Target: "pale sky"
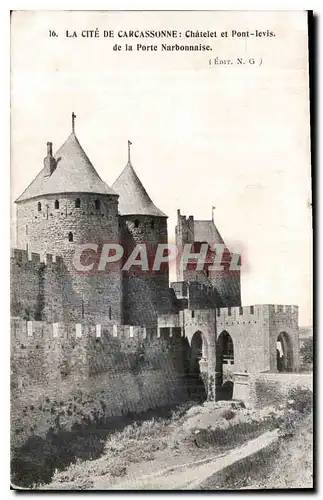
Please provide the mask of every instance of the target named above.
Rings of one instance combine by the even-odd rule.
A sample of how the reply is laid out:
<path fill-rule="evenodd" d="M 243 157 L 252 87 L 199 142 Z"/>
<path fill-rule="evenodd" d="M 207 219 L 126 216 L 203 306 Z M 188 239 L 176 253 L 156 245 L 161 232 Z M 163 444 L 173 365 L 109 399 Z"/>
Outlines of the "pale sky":
<path fill-rule="evenodd" d="M 300 305 L 300 325 L 312 325 L 312 236 L 311 221 L 309 111 L 306 14 L 301 12 L 179 12 L 167 13 L 113 12 L 40 12 L 14 12 L 12 24 L 12 185 L 12 200 L 18 197 L 42 167 L 48 141 L 52 141 L 55 152 L 71 132 L 71 111 L 76 113 L 76 133 L 83 147 L 102 179 L 111 186 L 127 162 L 127 139 L 132 141 L 132 164 L 155 204 L 169 216 L 169 238 L 173 241 L 177 209 L 198 219 L 211 219 L 211 206 L 216 205 L 215 222 L 222 236 L 231 249 L 241 251 L 243 260 L 242 287 L 243 305 L 266 303 Z M 271 30 L 277 35 L 272 38 L 144 39 L 132 40 L 103 38 L 101 34 L 104 30 L 175 29 L 184 34 L 187 29 L 216 31 Z M 185 44 L 210 43 L 213 52 L 113 52 L 113 44 L 138 44 Z M 210 58 L 255 58 L 257 65 L 209 67 Z M 96 29 L 100 30 L 100 38 L 65 38 L 65 30 Z M 59 33 L 58 39 L 47 36 L 50 29 Z"/>

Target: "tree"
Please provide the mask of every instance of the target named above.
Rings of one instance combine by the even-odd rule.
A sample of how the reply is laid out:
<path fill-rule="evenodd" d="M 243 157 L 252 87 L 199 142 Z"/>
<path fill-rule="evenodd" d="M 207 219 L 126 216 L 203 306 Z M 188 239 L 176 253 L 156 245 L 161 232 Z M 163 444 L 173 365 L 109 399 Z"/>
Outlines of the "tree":
<path fill-rule="evenodd" d="M 301 359 L 303 364 L 309 364 L 313 362 L 313 339 L 311 338 L 307 338 L 309 339 L 304 339 L 303 343 L 300 349 L 300 353 Z"/>

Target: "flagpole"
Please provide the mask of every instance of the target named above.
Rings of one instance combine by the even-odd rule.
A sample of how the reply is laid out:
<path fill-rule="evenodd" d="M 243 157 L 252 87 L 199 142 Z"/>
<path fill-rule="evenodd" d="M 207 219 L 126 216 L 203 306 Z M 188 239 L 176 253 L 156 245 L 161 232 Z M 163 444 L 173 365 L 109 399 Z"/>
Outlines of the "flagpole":
<path fill-rule="evenodd" d="M 130 149 L 130 145 L 131 147 L 132 143 L 129 139 L 128 142 L 128 161 L 129 165 L 131 162 Z"/>

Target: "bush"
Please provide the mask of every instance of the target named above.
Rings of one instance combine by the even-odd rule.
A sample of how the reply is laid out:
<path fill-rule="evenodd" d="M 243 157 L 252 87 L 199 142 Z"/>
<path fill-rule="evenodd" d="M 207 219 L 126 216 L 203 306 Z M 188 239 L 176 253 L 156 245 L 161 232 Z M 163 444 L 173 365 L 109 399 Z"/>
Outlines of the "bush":
<path fill-rule="evenodd" d="M 299 386 L 290 389 L 287 395 L 287 405 L 289 409 L 299 412 L 303 414 L 307 414 L 311 412 L 313 407 L 313 394 L 310 389 Z"/>
<path fill-rule="evenodd" d="M 313 340 L 312 338 L 308 338 L 303 341 L 303 344 L 300 349 L 300 355 L 302 363 L 303 364 L 311 364 L 313 361 Z"/>
<path fill-rule="evenodd" d="M 234 418 L 236 414 L 233 410 L 229 409 L 226 409 L 221 413 L 221 417 L 227 420 L 230 420 Z"/>

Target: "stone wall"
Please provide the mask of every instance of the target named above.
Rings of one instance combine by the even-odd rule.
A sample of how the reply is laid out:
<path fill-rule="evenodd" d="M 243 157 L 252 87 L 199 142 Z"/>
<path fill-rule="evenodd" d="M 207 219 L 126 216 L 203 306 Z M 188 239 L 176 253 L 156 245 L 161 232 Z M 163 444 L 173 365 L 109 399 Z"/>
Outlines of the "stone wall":
<path fill-rule="evenodd" d="M 223 331 L 228 332 L 233 340 L 234 354 L 234 370 L 237 372 L 246 372 L 251 373 L 269 371 L 273 372 L 277 371 L 276 362 L 276 344 L 278 336 L 282 332 L 286 332 L 292 344 L 293 357 L 292 370 L 297 371 L 299 367 L 298 311 L 298 307 L 291 305 L 256 305 L 250 306 L 217 309 L 216 322 L 217 339 Z"/>
<path fill-rule="evenodd" d="M 19 318 L 13 318 L 11 326 L 11 421 L 12 443 L 13 447 L 22 445 L 29 437 L 37 435 L 44 437 L 51 431 L 71 430 L 74 426 L 88 421 L 123 415 L 130 412 L 134 413 L 178 403 L 186 397 L 183 369 L 183 349 L 180 331 L 167 338 L 152 337 L 146 329 L 141 327 L 113 325 L 109 326 L 65 323 L 51 324 L 37 321 L 27 322 Z"/>
<path fill-rule="evenodd" d="M 232 269 L 227 268 L 227 269 L 216 271 L 210 271 L 208 278 L 210 283 L 215 289 L 219 297 L 219 301 L 220 307 L 226 307 L 230 306 L 233 307 L 241 305 L 241 284 L 240 269 Z M 233 253 L 232 255 L 233 263 L 238 259 Z"/>
<path fill-rule="evenodd" d="M 175 306 L 175 296 L 172 290 L 169 289 L 169 267 L 168 263 L 162 264 L 160 269 L 154 271 L 153 267 L 156 251 L 158 244 L 168 244 L 167 227 L 167 221 L 166 217 L 158 217 L 138 215 L 127 215 L 119 218 L 122 226 L 121 235 L 122 242 L 125 250 L 124 259 L 124 264 L 128 258 L 136 245 L 143 244 L 147 252 L 148 262 L 148 270 L 144 270 L 141 266 L 133 266 L 127 271 L 123 271 L 124 322 L 128 324 L 137 325 L 144 325 L 148 327 L 157 327 L 157 318 L 158 314 L 168 311 L 172 311 Z"/>
<path fill-rule="evenodd" d="M 11 314 L 22 318 L 53 322 L 62 321 L 89 321 L 105 324 L 121 323 L 122 318 L 122 294 L 120 273 L 109 270 L 91 273 L 71 273 L 60 255 L 55 257 L 50 254 L 39 254 L 25 250 L 13 249 L 10 261 L 11 271 L 10 275 L 11 281 Z"/>
<path fill-rule="evenodd" d="M 179 256 L 177 260 L 177 281 L 182 282 L 198 282 L 208 287 L 213 288 L 213 294 L 208 294 L 207 302 L 212 301 L 214 307 L 241 306 L 241 282 L 240 273 L 241 259 L 240 255 L 232 253 L 228 248 L 224 249 L 221 259 L 221 263 L 222 269 L 216 270 L 211 269 L 215 262 L 216 254 L 209 244 L 203 269 L 199 270 L 196 269 L 196 261 L 192 260 L 183 266 L 180 258 L 185 244 L 191 244 L 191 253 L 199 253 L 201 250 L 201 242 L 196 242 L 194 234 L 194 216 L 187 217 L 180 214 L 178 209 L 177 216 L 177 224 L 175 229 L 176 237 L 176 244 L 179 252 Z M 210 303 L 206 306 L 210 308 Z"/>
<path fill-rule="evenodd" d="M 169 327 L 180 326 L 183 333 L 190 343 L 193 336 L 196 332 L 200 331 L 205 339 L 207 346 L 208 358 L 213 366 L 217 348 L 217 342 L 222 332 L 227 332 L 232 337 L 234 352 L 234 371 L 241 372 L 259 372 L 271 369 L 270 361 L 272 354 L 270 350 L 269 307 L 260 305 L 240 307 L 212 309 L 187 309 L 180 311 L 178 315 L 160 315 L 158 323 L 160 327 Z M 276 354 L 276 347 L 274 347 L 274 354 Z"/>
<path fill-rule="evenodd" d="M 227 360 L 230 364 L 230 380 L 232 373 L 239 374 L 235 388 L 235 392 L 240 398 L 245 399 L 246 385 L 246 377 L 250 374 L 264 372 L 277 372 L 276 344 L 279 334 L 284 331 L 291 343 L 292 355 L 291 371 L 299 371 L 298 312 L 298 307 L 290 305 L 255 305 L 253 306 L 235 307 L 211 309 L 185 309 L 176 314 L 160 315 L 158 319 L 158 326 L 161 331 L 171 330 L 178 327 L 191 345 L 194 334 L 200 331 L 203 341 L 202 347 L 203 363 L 203 368 L 210 376 L 215 377 L 218 385 L 228 377 L 228 366 L 223 363 L 223 350 L 221 334 L 225 332 L 230 335 L 233 345 L 233 359 Z M 189 296 L 189 284 L 185 287 L 176 287 L 176 294 Z"/>
<path fill-rule="evenodd" d="M 282 400 L 292 388 L 298 387 L 313 390 L 313 378 L 312 374 L 290 373 L 262 373 L 258 374 L 254 374 L 249 376 L 248 388 L 249 392 L 248 397 L 249 403 L 254 407 L 261 407 L 273 404 L 280 404 Z"/>
<path fill-rule="evenodd" d="M 65 255 L 65 260 L 71 255 L 70 251 L 74 243 L 98 243 L 102 241 L 119 242 L 119 232 L 117 210 L 117 196 L 81 194 L 48 195 L 17 204 L 17 246 L 25 250 L 27 245 L 30 250 L 40 253 L 51 253 L 55 247 L 57 255 Z M 73 242 L 69 242 L 68 237 L 69 232 L 73 233 Z M 76 202 L 79 198 L 80 206 L 76 208 Z M 60 208 L 54 208 L 57 200 Z M 95 204 L 98 200 L 100 204 L 98 209 Z M 38 208 L 40 203 L 40 211 Z"/>
<path fill-rule="evenodd" d="M 42 256 L 53 251 L 64 259 L 64 282 L 62 288 L 62 301 L 66 303 L 64 321 L 75 321 L 102 322 L 106 320 L 118 323 L 122 323 L 122 291 L 121 262 L 99 273 L 95 264 L 92 271 L 86 272 L 76 270 L 73 260 L 76 252 L 81 244 L 95 244 L 99 246 L 97 254 L 93 253 L 87 256 L 96 264 L 99 257 L 100 249 L 104 243 L 120 243 L 120 232 L 117 208 L 117 195 L 100 195 L 78 194 L 50 195 L 17 204 L 17 244 L 19 248 L 38 253 Z M 79 198 L 80 206 L 75 205 Z M 73 241 L 68 240 L 71 233 Z M 54 208 L 57 201 L 59 208 Z"/>
<path fill-rule="evenodd" d="M 294 372 L 300 370 L 300 358 L 299 331 L 298 320 L 299 310 L 298 306 L 292 305 L 268 305 L 269 311 L 270 346 L 271 357 L 270 360 L 270 371 L 276 371 L 276 358 L 275 354 L 276 344 L 279 335 L 281 334 L 287 338 L 291 348 L 291 353 L 292 359 L 291 361 Z"/>
<path fill-rule="evenodd" d="M 233 342 L 234 358 L 234 371 L 239 372 L 258 372 L 270 369 L 269 334 L 269 313 L 265 306 L 256 306 L 250 306 L 218 309 L 216 316 L 216 334 L 218 339 L 222 332 L 226 332 L 230 335 Z"/>
<path fill-rule="evenodd" d="M 177 210 L 177 224 L 175 228 L 176 246 L 181 250 L 185 244 L 194 242 L 194 217 L 191 215 L 187 217 L 180 214 L 180 210 Z M 176 266 L 177 276 L 177 281 L 179 282 L 186 281 L 186 278 L 184 270 L 179 264 Z"/>
<path fill-rule="evenodd" d="M 10 264 L 11 294 L 11 314 L 25 319 L 36 320 L 61 321 L 64 319 L 63 283 L 64 265 L 61 257 L 54 257 L 50 254 L 46 254 L 45 259 L 41 259 L 39 254 L 34 253 L 30 253 L 24 250 L 13 249 L 11 253 Z"/>
<path fill-rule="evenodd" d="M 211 285 L 208 280 L 204 282 L 188 282 L 188 308 L 193 310 L 198 309 L 208 309 L 218 307 L 220 307 L 221 300 L 215 288 Z"/>

